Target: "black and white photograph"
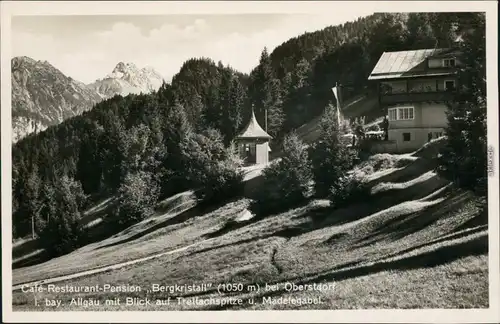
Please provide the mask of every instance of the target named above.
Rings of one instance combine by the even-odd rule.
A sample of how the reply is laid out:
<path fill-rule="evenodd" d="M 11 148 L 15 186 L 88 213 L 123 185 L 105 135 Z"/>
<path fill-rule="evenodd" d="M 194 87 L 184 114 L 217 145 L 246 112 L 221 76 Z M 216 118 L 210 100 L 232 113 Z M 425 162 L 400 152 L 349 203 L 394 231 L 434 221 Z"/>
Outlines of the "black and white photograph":
<path fill-rule="evenodd" d="M 500 320 L 498 220 L 498 38 L 497 3 L 493 1 L 283 2 L 136 2 L 6 1 L 2 4 L 2 264 L 4 321 L 50 321 L 199 321 L 277 321 L 414 321 L 494 322 Z"/>

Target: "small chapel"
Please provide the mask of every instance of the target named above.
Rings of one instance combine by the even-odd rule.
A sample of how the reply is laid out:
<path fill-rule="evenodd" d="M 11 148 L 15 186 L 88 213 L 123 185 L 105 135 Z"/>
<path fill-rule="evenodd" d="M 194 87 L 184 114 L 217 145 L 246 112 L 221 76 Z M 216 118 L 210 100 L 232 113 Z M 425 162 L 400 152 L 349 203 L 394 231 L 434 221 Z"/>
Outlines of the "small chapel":
<path fill-rule="evenodd" d="M 250 120 L 248 124 L 244 129 L 241 134 L 236 137 L 235 140 L 240 157 L 244 160 L 246 165 L 259 164 L 264 164 L 269 162 L 269 155 L 270 149 L 269 142 L 272 138 L 258 123 L 253 108 Z"/>

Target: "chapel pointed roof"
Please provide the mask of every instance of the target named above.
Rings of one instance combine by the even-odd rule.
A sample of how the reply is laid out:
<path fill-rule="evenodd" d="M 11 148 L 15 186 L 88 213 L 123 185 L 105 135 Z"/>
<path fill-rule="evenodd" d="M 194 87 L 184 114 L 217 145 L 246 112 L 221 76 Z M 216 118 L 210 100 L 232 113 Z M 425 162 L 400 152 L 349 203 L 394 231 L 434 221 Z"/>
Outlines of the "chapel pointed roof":
<path fill-rule="evenodd" d="M 248 124 L 242 132 L 235 138 L 240 139 L 271 139 L 272 137 L 264 130 L 262 128 L 258 123 L 253 109 L 252 110 L 252 114 L 250 120 Z"/>

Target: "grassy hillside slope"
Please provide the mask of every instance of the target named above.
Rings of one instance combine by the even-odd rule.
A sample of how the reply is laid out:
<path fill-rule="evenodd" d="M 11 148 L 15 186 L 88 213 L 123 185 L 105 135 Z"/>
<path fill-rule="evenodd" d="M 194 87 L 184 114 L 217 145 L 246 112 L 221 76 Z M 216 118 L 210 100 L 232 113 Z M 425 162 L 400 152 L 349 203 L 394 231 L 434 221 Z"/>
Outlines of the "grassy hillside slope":
<path fill-rule="evenodd" d="M 39 265 L 13 270 L 14 283 L 20 283 L 74 272 L 171 249 L 195 242 L 201 243 L 181 251 L 114 270 L 61 282 L 56 285 L 86 286 L 108 283 L 114 285 L 140 285 L 144 290 L 133 293 L 82 293 L 78 294 L 14 292 L 14 310 L 34 309 L 34 298 L 57 298 L 64 302 L 57 310 L 122 310 L 145 309 L 139 306 L 104 306 L 104 299 L 118 297 L 147 297 L 153 299 L 181 296 L 203 298 L 220 296 L 216 288 L 219 283 L 241 283 L 245 286 L 259 284 L 261 290 L 246 289 L 230 296 L 242 298 L 245 304 L 237 306 L 188 306 L 174 301 L 168 306 L 147 306 L 153 310 L 242 308 L 259 309 L 306 308 L 317 309 L 362 308 L 488 308 L 487 211 L 486 203 L 468 192 L 457 189 L 433 173 L 433 158 L 441 141 L 435 141 L 418 152 L 404 155 L 378 154 L 352 171 L 362 174 L 371 187 L 372 199 L 343 209 L 331 209 L 327 201 L 313 201 L 302 207 L 277 215 L 236 222 L 248 205 L 248 199 L 239 199 L 207 211 L 188 208 L 186 212 L 168 212 L 142 222 L 107 240 L 84 247 L 70 254 Z M 152 283 L 168 285 L 201 283 L 212 284 L 205 293 L 145 293 Z M 321 303 L 314 305 L 274 305 L 262 302 L 263 297 L 279 298 L 292 296 L 298 298 L 321 298 Z M 286 291 L 286 282 L 298 284 L 331 283 L 333 288 L 321 291 Z M 100 307 L 86 308 L 68 304 L 75 297 L 91 298 L 102 301 Z M 277 284 L 277 291 L 266 291 L 262 288 L 267 284 Z"/>
<path fill-rule="evenodd" d="M 36 240 L 27 239 L 25 240 L 19 240 L 13 244 L 13 264 L 14 268 L 24 267 L 46 261 L 48 261 L 43 249 L 39 247 Z M 364 94 L 355 97 L 345 102 L 343 112 L 347 118 L 353 118 L 361 116 L 367 116 L 367 122 L 379 117 L 380 113 L 376 108 L 378 107 L 376 96 L 372 94 Z M 106 239 L 108 235 L 109 230 L 105 228 L 105 224 L 101 223 L 109 209 L 114 202 L 113 198 L 108 198 L 88 209 L 81 220 L 86 226 L 93 227 L 93 237 Z M 319 136 L 321 115 L 297 129 L 298 136 L 304 143 L 309 144 L 315 141 Z M 248 191 L 251 192 L 259 183 L 259 176 L 264 165 L 259 165 L 245 170 Z M 192 206 L 194 202 L 194 197 L 192 193 L 188 194 L 184 193 L 170 198 L 165 201 L 163 205 L 175 205 L 177 202 L 181 207 Z M 279 158 L 281 152 L 271 152 L 271 159 Z M 156 221 L 152 220 L 150 222 L 158 222 L 164 216 L 157 216 Z M 164 215 L 164 213 L 160 212 L 160 215 Z M 133 227 L 130 232 L 134 231 Z"/>

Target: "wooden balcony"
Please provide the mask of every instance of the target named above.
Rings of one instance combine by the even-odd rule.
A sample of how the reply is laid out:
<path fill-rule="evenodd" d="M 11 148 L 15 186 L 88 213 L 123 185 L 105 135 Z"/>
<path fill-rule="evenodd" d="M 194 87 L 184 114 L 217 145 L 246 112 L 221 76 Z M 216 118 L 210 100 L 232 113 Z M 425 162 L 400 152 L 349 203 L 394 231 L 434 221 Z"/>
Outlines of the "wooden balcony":
<path fill-rule="evenodd" d="M 455 91 L 441 91 L 437 92 L 415 92 L 409 93 L 405 92 L 403 93 L 381 94 L 380 97 L 380 103 L 384 105 L 398 104 L 402 103 L 423 102 L 441 102 L 452 101 L 456 93 Z"/>

